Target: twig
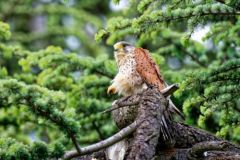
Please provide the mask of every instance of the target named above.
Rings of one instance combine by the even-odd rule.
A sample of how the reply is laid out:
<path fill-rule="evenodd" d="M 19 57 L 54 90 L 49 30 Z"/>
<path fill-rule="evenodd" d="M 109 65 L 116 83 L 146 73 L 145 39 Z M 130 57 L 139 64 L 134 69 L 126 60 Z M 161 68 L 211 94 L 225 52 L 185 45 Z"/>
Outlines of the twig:
<path fill-rule="evenodd" d="M 82 153 L 82 150 L 79 145 L 77 141 L 75 136 L 73 134 L 69 133 L 69 137 L 70 137 L 79 155 L 80 154 Z"/>
<path fill-rule="evenodd" d="M 172 94 L 178 89 L 179 89 L 179 85 L 177 84 L 173 84 L 168 86 L 162 90 L 161 89 L 161 93 L 162 93 L 164 97 L 167 97 Z"/>
<path fill-rule="evenodd" d="M 221 3 L 224 4 L 225 4 L 225 0 L 216 0 L 216 1 Z"/>
<path fill-rule="evenodd" d="M 192 54 L 194 53 L 187 53 L 192 59 L 194 61 L 201 66 L 205 68 L 208 67 L 206 65 L 199 60 L 199 58 L 197 58 L 197 57 Z"/>
<path fill-rule="evenodd" d="M 104 137 L 99 127 L 96 123 L 96 121 L 93 121 L 92 124 L 97 133 L 98 133 L 99 137 L 101 140 L 105 138 Z"/>
<path fill-rule="evenodd" d="M 75 151 L 69 151 L 65 153 L 64 158 L 65 160 L 80 156 L 95 152 L 110 146 L 120 141 L 135 131 L 137 127 L 140 122 L 136 122 L 136 121 L 134 122 L 128 126 L 124 128 L 120 131 L 114 135 L 105 140 L 101 141 L 97 143 L 83 148 L 79 148 L 80 150 L 80 152 L 73 150 Z M 171 85 L 162 90 L 161 93 L 165 96 L 163 97 L 167 97 L 170 95 L 179 88 L 177 84 L 172 84 L 174 85 Z"/>

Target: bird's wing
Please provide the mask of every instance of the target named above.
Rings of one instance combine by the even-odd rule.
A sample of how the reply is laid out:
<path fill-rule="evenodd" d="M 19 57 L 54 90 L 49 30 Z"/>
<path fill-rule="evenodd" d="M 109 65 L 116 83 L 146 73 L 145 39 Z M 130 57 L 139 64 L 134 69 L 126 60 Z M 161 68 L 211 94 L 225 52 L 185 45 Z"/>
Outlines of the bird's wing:
<path fill-rule="evenodd" d="M 162 76 L 161 75 L 158 67 L 151 57 L 149 51 L 142 48 L 137 48 L 134 50 L 136 65 L 136 69 L 139 74 L 145 83 L 149 85 L 153 85 L 156 86 L 161 90 L 165 88 L 165 83 Z"/>
<path fill-rule="evenodd" d="M 136 65 L 136 69 L 138 73 L 146 84 L 151 85 L 158 87 L 159 91 L 160 91 L 166 87 L 167 85 L 164 81 L 162 76 L 161 76 L 159 68 L 150 56 L 150 54 L 148 50 L 141 48 L 137 48 L 134 50 Z M 171 111 L 174 112 L 178 114 L 184 119 L 184 117 L 180 111 L 178 109 L 173 103 L 169 96 L 169 106 Z"/>

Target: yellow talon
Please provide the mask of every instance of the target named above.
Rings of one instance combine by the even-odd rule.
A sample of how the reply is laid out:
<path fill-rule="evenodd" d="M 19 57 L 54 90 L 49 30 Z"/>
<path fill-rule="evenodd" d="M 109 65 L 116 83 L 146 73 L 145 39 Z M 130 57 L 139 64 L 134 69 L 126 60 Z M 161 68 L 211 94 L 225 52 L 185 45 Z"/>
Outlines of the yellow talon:
<path fill-rule="evenodd" d="M 115 87 L 111 86 L 109 86 L 107 92 L 107 94 L 116 94 L 117 93 L 117 89 Z"/>

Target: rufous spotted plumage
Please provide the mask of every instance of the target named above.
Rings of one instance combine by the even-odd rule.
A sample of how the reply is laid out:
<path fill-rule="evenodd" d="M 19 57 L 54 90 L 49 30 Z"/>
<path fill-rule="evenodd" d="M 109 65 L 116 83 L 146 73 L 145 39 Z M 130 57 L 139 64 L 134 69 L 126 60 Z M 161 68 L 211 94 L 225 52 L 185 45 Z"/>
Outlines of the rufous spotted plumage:
<path fill-rule="evenodd" d="M 118 68 L 118 73 L 112 81 L 112 83 L 109 87 L 107 92 L 110 94 L 114 94 L 117 93 L 124 96 L 128 96 L 133 94 L 137 94 L 142 92 L 150 86 L 156 86 L 160 91 L 167 86 L 162 77 L 160 71 L 158 67 L 152 58 L 148 50 L 141 48 L 137 48 L 126 42 L 121 41 L 114 45 L 114 55 Z M 175 112 L 181 115 L 180 111 L 177 109 L 169 98 L 170 109 Z"/>

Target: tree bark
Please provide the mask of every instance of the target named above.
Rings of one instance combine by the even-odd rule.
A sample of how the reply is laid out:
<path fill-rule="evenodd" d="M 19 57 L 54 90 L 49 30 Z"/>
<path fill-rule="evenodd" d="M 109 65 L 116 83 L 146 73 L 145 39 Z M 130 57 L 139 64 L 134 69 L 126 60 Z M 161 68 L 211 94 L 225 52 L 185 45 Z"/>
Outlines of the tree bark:
<path fill-rule="evenodd" d="M 169 139 L 167 140 L 171 140 L 171 138 L 167 124 L 169 119 L 167 119 L 164 115 L 164 111 L 166 111 L 167 102 L 166 100 L 160 92 L 154 91 L 153 93 L 153 90 L 149 90 L 145 92 L 141 99 L 137 117 L 136 119 L 141 122 L 134 134 L 132 142 L 129 155 L 125 158 L 127 159 L 136 160 L 149 160 L 153 158 L 157 147 L 158 141 L 161 132 L 164 140 Z"/>
<path fill-rule="evenodd" d="M 128 107 L 123 107 L 112 111 L 113 113 L 113 118 L 120 129 L 127 126 L 135 121 L 137 125 L 133 125 L 136 129 L 133 134 L 125 138 L 127 151 L 124 159 L 129 160 L 150 160 L 154 159 L 167 160 L 173 159 L 180 160 L 195 160 L 199 159 L 206 160 L 218 159 L 220 160 L 227 159 L 240 160 L 240 147 L 215 136 L 212 134 L 203 130 L 189 126 L 185 124 L 172 121 L 170 112 L 168 106 L 167 100 L 157 89 L 151 88 L 141 94 L 128 97 L 122 98 L 114 103 L 113 108 L 117 105 L 123 106 L 126 105 L 135 104 Z M 108 149 L 104 149 L 97 155 L 88 155 L 77 159 L 86 160 L 96 157 L 95 158 L 103 160 L 107 159 L 103 153 Z"/>

